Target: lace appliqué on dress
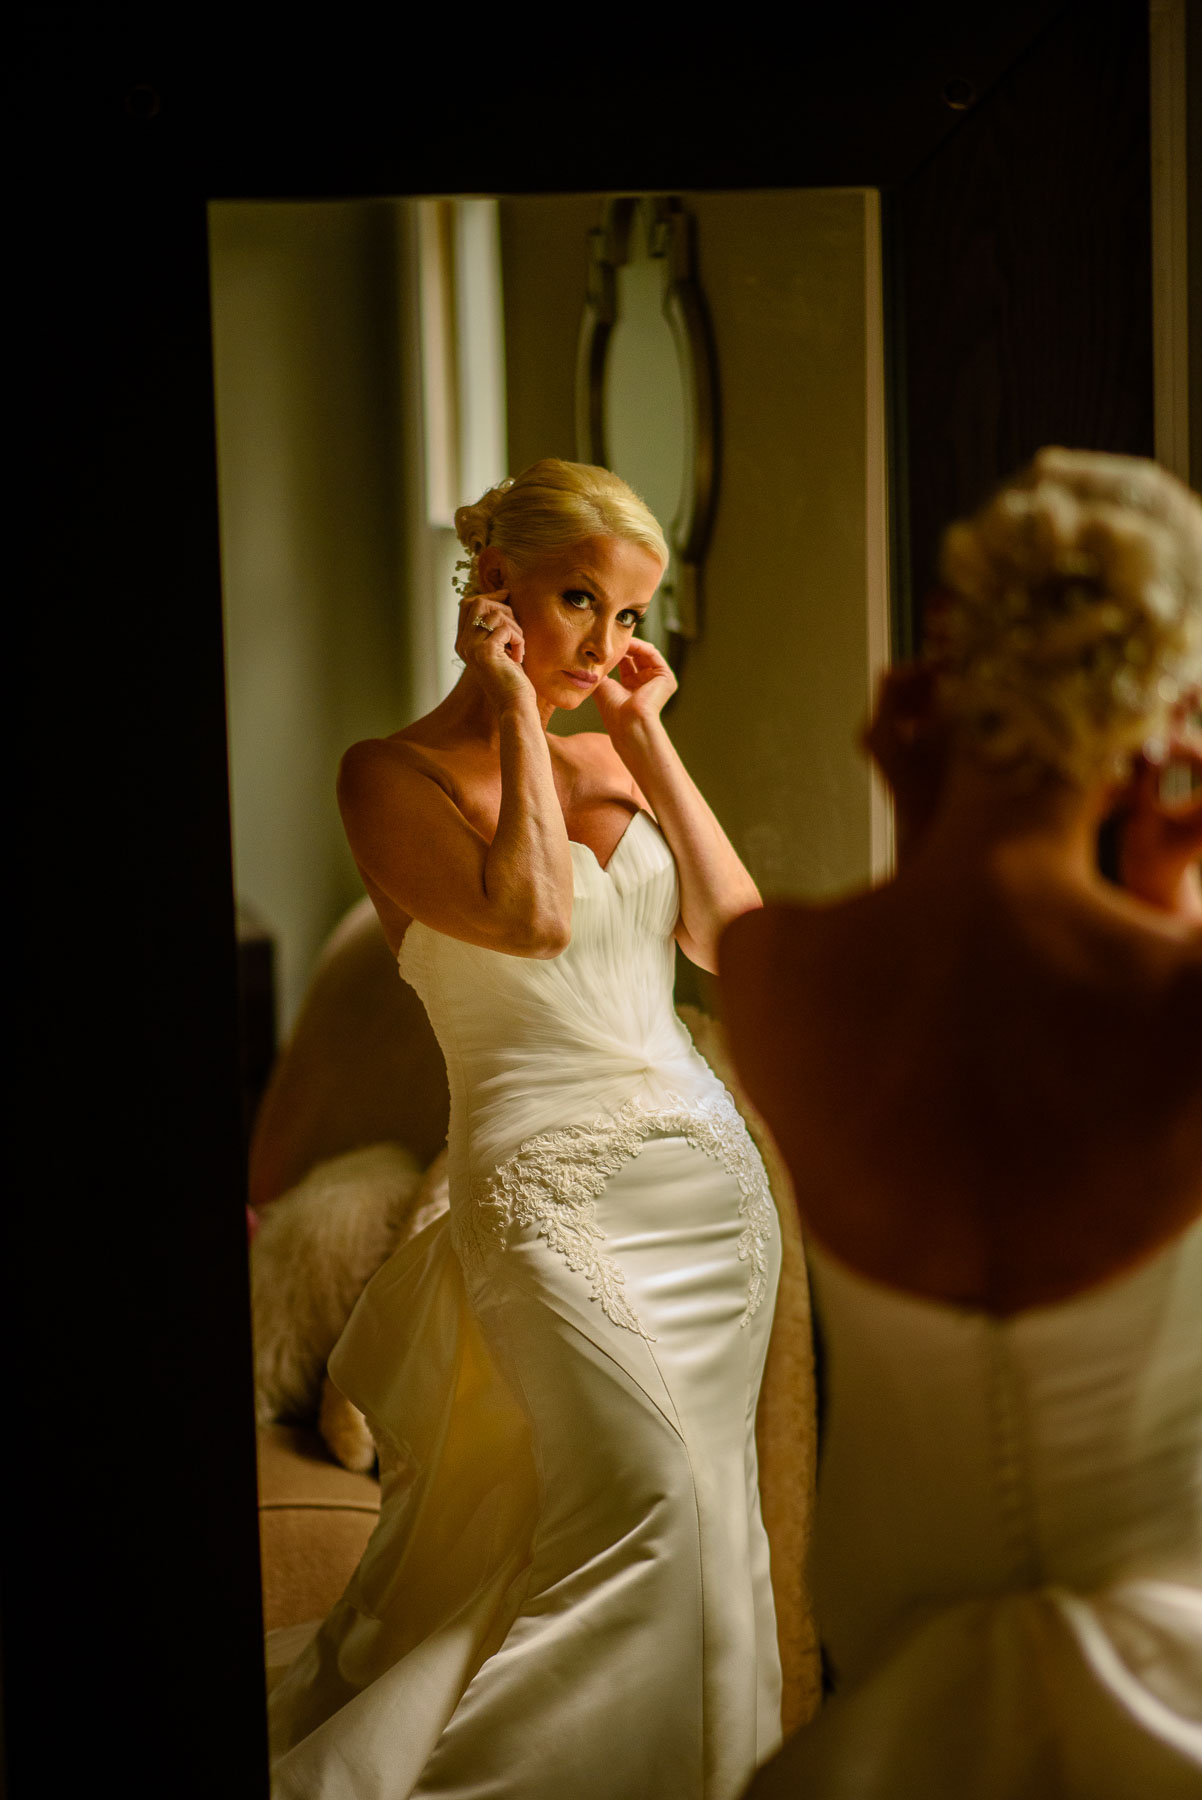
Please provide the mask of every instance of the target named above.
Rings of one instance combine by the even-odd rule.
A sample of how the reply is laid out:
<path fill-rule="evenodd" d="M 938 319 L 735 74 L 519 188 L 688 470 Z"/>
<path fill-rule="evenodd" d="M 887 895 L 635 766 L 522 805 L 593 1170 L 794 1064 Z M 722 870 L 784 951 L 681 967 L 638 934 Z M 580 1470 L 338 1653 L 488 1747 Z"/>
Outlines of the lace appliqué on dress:
<path fill-rule="evenodd" d="M 593 1296 L 613 1323 L 653 1341 L 629 1302 L 622 1271 L 603 1248 L 604 1234 L 596 1222 L 595 1204 L 610 1177 L 635 1156 L 651 1134 L 679 1136 L 720 1164 L 736 1179 L 740 1190 L 739 1212 L 745 1223 L 738 1244 L 738 1257 L 749 1264 L 748 1297 L 741 1324 L 745 1326 L 761 1306 L 768 1284 L 767 1248 L 776 1214 L 761 1159 L 731 1098 L 726 1095 L 680 1109 L 651 1108 L 634 1099 L 612 1115 L 535 1136 L 472 1188 L 471 1201 L 454 1222 L 455 1247 L 468 1264 L 479 1264 L 487 1241 L 500 1242 L 506 1225 L 533 1226 L 573 1272 L 584 1274 Z"/>

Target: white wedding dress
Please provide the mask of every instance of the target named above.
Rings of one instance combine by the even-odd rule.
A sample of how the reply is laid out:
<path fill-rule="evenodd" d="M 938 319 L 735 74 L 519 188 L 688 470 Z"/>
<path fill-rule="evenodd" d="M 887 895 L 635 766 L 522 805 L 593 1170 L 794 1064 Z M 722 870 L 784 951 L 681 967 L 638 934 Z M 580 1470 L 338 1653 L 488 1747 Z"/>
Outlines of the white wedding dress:
<path fill-rule="evenodd" d="M 834 1698 L 753 1782 L 752 1800 L 1192 1800 L 1202 1800 L 1202 1219 L 1141 1266 L 1078 1296 L 1005 1319 L 904 1294 L 856 1273 L 810 1242 L 808 1254 L 825 1361 L 825 1403 L 812 1572 L 818 1623 L 834 1674 Z"/>
<path fill-rule="evenodd" d="M 760 1516 L 754 1425 L 779 1267 L 778 1223 L 760 1159 L 728 1094 L 694 1049 L 671 1004 L 678 891 L 674 859 L 653 820 L 636 813 L 606 868 L 576 843 L 572 943 L 553 961 L 511 957 L 411 924 L 398 963 L 425 1003 L 446 1058 L 451 1095 L 450 1213 L 397 1253 L 366 1289 L 329 1363 L 335 1382 L 367 1415 L 382 1452 L 381 1520 L 346 1594 L 272 1692 L 273 1794 L 280 1800 L 452 1800 L 732 1800 L 779 1741 L 780 1676 L 766 1538 Z"/>

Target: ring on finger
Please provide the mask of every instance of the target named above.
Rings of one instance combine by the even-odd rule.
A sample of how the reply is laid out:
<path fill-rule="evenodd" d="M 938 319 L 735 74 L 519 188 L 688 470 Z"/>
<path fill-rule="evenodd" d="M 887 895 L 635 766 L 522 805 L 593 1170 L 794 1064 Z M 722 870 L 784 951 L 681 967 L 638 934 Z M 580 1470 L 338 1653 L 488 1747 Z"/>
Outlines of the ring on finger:
<path fill-rule="evenodd" d="M 473 621 L 475 628 L 482 630 L 487 633 L 491 634 L 496 628 L 495 624 L 491 624 L 481 617 L 477 616 Z"/>

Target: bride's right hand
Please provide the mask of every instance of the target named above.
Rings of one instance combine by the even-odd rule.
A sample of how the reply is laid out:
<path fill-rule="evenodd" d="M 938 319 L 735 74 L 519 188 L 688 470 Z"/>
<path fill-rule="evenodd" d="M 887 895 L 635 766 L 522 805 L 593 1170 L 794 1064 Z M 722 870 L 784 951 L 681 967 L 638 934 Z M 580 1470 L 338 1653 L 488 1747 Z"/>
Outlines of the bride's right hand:
<path fill-rule="evenodd" d="M 1183 730 L 1172 735 L 1168 748 L 1171 759 L 1193 770 L 1193 796 L 1169 803 L 1160 798 L 1161 766 L 1142 756 L 1136 759 L 1133 778 L 1124 798 L 1120 815 L 1119 873 L 1124 887 L 1148 903 L 1202 926 L 1202 738 Z"/>
<path fill-rule="evenodd" d="M 503 603 L 507 590 L 502 589 L 490 594 L 474 594 L 461 601 L 455 650 L 462 662 L 476 674 L 489 700 L 498 711 L 533 695 L 534 691 L 522 667 L 525 646 L 523 634 L 510 608 Z"/>

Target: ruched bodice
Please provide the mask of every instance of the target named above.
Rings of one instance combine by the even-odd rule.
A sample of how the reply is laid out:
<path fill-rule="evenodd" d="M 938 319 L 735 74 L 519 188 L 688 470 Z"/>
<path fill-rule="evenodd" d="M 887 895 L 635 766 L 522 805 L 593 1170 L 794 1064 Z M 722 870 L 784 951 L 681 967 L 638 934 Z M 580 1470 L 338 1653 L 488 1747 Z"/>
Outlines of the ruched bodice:
<path fill-rule="evenodd" d="M 616 1112 L 634 1098 L 651 1108 L 718 1097 L 724 1090 L 695 1050 L 673 1007 L 674 931 L 679 903 L 675 860 L 650 816 L 636 812 L 604 869 L 588 846 L 572 843 L 575 891 L 571 943 L 551 960 L 518 957 L 464 943 L 416 922 L 407 930 L 398 958 L 399 971 L 423 999 L 446 1059 L 451 1092 L 453 1149 L 461 1145 L 473 1172 L 496 1166 L 525 1139 L 568 1122 Z"/>
<path fill-rule="evenodd" d="M 674 932 L 679 904 L 676 862 L 650 815 L 636 812 L 604 869 L 588 847 L 573 842 L 574 896 L 571 942 L 556 959 L 530 959 L 470 945 L 415 922 L 405 932 L 397 967 L 423 999 L 446 1060 L 451 1100 L 449 1147 L 452 1222 L 460 1257 L 475 1268 L 484 1239 L 516 1221 L 532 1225 L 581 1273 L 612 1322 L 640 1332 L 644 1327 L 623 1296 L 621 1275 L 600 1245 L 593 1204 L 607 1181 L 653 1134 L 678 1134 L 722 1164 L 739 1181 L 744 1228 L 738 1254 L 748 1266 L 747 1317 L 757 1311 L 766 1291 L 765 1245 L 775 1229 L 775 1216 L 762 1165 L 730 1096 L 698 1053 L 673 1007 Z"/>

